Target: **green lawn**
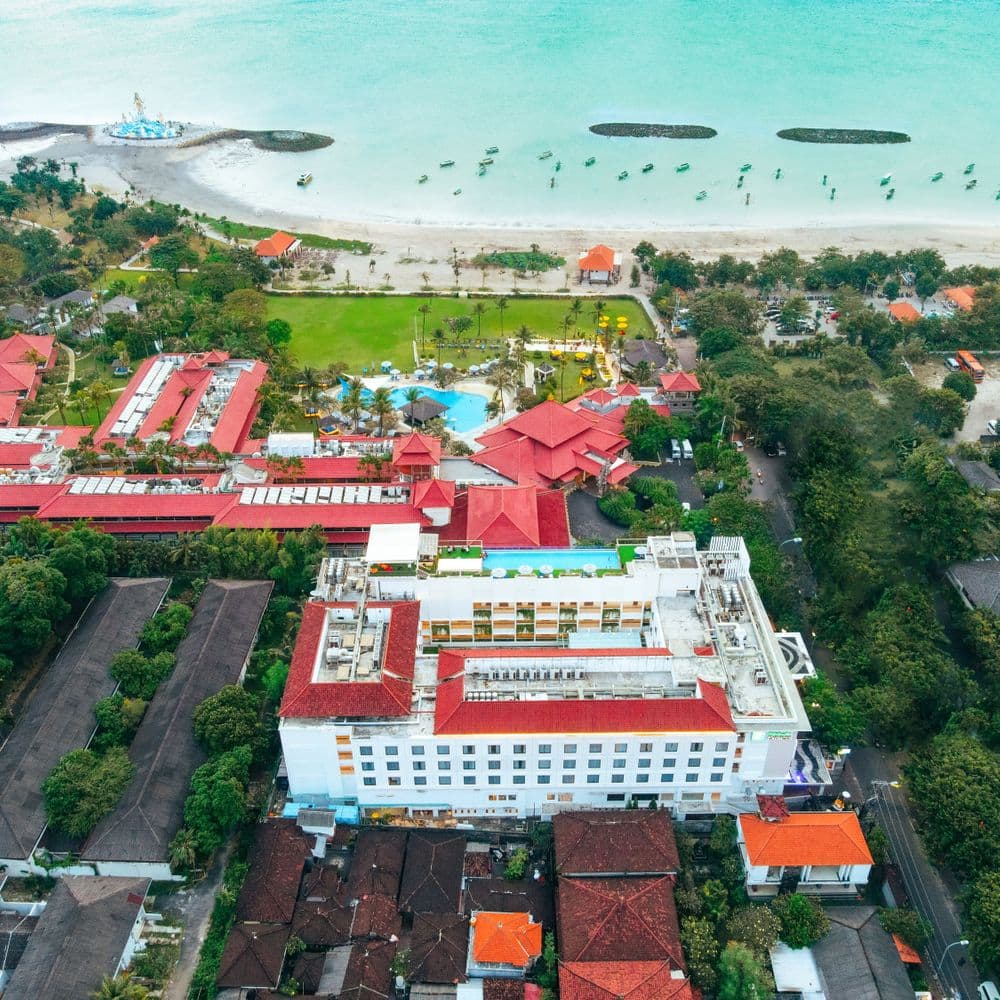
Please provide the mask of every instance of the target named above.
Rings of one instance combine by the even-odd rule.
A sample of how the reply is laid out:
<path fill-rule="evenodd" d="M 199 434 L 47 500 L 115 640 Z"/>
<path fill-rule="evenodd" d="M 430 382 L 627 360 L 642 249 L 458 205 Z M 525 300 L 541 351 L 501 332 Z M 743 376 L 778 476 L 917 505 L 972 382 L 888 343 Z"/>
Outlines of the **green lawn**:
<path fill-rule="evenodd" d="M 482 318 L 482 340 L 487 346 L 485 350 L 469 349 L 463 357 L 453 346 L 442 350 L 442 359 L 464 367 L 500 353 L 500 314 L 491 298 L 473 299 L 405 297 L 269 296 L 269 317 L 285 319 L 293 327 L 291 350 L 300 364 L 319 368 L 340 360 L 348 365 L 352 375 L 388 360 L 403 371 L 413 371 L 413 341 L 420 342 L 423 318 L 417 307 L 426 302 L 432 307 L 426 318 L 426 348 L 420 352 L 430 358 L 436 354 L 432 333 L 439 326 L 447 331 L 446 345 L 451 339 L 444 318 L 471 314 L 477 300 L 488 306 Z M 503 331 L 507 335 L 526 324 L 539 338 L 563 338 L 561 322 L 569 307 L 569 300 L 537 299 L 510 297 L 503 315 Z M 613 317 L 628 316 L 630 332 L 651 333 L 649 322 L 640 306 L 631 299 L 609 301 L 605 312 Z M 588 340 L 593 330 L 593 305 L 585 298 L 579 321 L 579 338 Z M 467 335 L 475 343 L 480 342 L 477 323 Z M 572 374 L 566 371 L 567 395 Z M 572 327 L 568 337 L 575 339 Z"/>
<path fill-rule="evenodd" d="M 196 215 L 196 219 L 218 232 L 237 239 L 258 240 L 271 236 L 275 230 L 270 227 L 259 226 L 201 215 Z M 368 256 L 372 251 L 372 243 L 365 241 L 342 239 L 307 233 L 295 233 L 305 247 L 345 250 Z"/>
<path fill-rule="evenodd" d="M 109 268 L 105 270 L 104 286 L 106 290 L 114 281 L 121 281 L 128 285 L 131 291 L 136 291 L 146 281 L 146 273 L 116 268 Z M 191 286 L 198 275 L 190 273 L 180 273 L 179 278 L 179 287 L 183 289 Z"/>

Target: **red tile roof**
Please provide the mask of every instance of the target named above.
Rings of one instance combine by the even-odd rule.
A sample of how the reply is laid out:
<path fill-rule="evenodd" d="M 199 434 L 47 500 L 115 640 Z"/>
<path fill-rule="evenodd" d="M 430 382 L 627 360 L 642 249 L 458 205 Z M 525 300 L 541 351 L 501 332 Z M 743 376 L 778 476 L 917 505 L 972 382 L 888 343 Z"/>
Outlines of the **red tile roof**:
<path fill-rule="evenodd" d="M 411 492 L 411 502 L 415 508 L 423 509 L 432 508 L 450 508 L 454 506 L 456 490 L 455 483 L 451 481 L 435 478 L 427 480 L 420 480 L 413 485 Z"/>
<path fill-rule="evenodd" d="M 22 402 L 16 393 L 9 393 L 5 394 L 0 394 L 0 426 L 16 426 L 18 421 L 20 407 Z"/>
<path fill-rule="evenodd" d="M 35 364 L 28 362 L 20 362 L 0 361 L 0 393 L 26 393 L 33 387 L 38 377 L 38 373 Z"/>
<path fill-rule="evenodd" d="M 301 484 L 305 483 L 362 482 L 370 474 L 355 456 L 318 456 L 302 458 L 302 471 L 287 475 L 283 472 L 269 473 L 267 482 Z M 268 470 L 268 461 L 264 458 L 245 458 L 244 463 L 252 469 Z M 394 474 L 388 477 L 389 481 L 398 481 L 398 475 Z"/>
<path fill-rule="evenodd" d="M 46 367 L 50 369 L 54 367 L 57 352 L 54 335 L 28 335 L 21 333 L 15 333 L 10 337 L 0 340 L 0 363 L 17 363 L 24 362 L 35 364 L 29 360 L 29 356 L 33 353 L 40 355 Z"/>
<path fill-rule="evenodd" d="M 310 841 L 298 828 L 294 820 L 268 820 L 258 826 L 248 873 L 237 899 L 236 920 L 268 923 L 289 923 L 292 919 L 304 865 L 310 854 Z"/>
<path fill-rule="evenodd" d="M 393 446 L 393 465 L 408 467 L 418 466 L 427 467 L 439 465 L 441 457 L 441 441 L 433 436 L 416 433 L 412 433 L 406 436 L 396 439 Z"/>
<path fill-rule="evenodd" d="M 614 266 L 615 251 L 603 244 L 598 244 L 588 250 L 585 255 L 579 258 L 578 268 L 582 270 L 597 271 L 611 271 Z"/>
<path fill-rule="evenodd" d="M 565 494 L 559 490 L 545 490 L 532 486 L 519 487 L 470 487 L 457 498 L 450 523 L 439 530 L 440 538 L 445 541 L 482 541 L 484 548 L 525 547 L 561 548 L 571 546 L 571 540 Z M 530 490 L 529 502 L 517 501 L 524 504 L 516 519 L 507 517 L 511 508 L 505 504 L 503 516 L 498 515 L 490 519 L 490 512 L 496 513 L 496 503 L 491 494 L 495 491 L 515 491 Z"/>
<path fill-rule="evenodd" d="M 523 969 L 528 967 L 542 952 L 542 925 L 532 921 L 530 913 L 477 912 L 471 919 L 473 957 L 476 963 L 508 965 Z"/>
<path fill-rule="evenodd" d="M 290 924 L 237 923 L 232 927 L 223 952 L 216 981 L 217 985 L 224 988 L 255 987 L 273 987 L 278 985 L 288 939 L 291 932 Z"/>
<path fill-rule="evenodd" d="M 956 306 L 964 311 L 970 311 L 974 304 L 977 289 L 973 286 L 968 285 L 964 286 L 950 287 L 942 289 L 942 293 Z"/>
<path fill-rule="evenodd" d="M 672 824 L 668 814 L 662 811 L 617 809 L 557 813 L 553 818 L 556 865 L 560 872 L 569 875 L 612 873 L 657 874 L 677 873 L 680 865 Z"/>
<path fill-rule="evenodd" d="M 363 529 L 363 537 L 367 538 L 368 527 L 375 524 L 429 523 L 420 512 L 405 504 L 321 504 L 241 504 L 237 502 L 224 508 L 213 522 L 224 527 L 267 528 L 279 531 L 298 530 L 316 525 L 330 531 L 353 528 Z"/>
<path fill-rule="evenodd" d="M 261 240 L 254 247 L 255 254 L 260 257 L 278 257 L 288 252 L 297 241 L 297 238 L 281 231 L 276 231 L 271 236 Z"/>
<path fill-rule="evenodd" d="M 353 605 L 312 602 L 305 606 L 279 714 L 283 718 L 373 717 L 402 717 L 410 714 L 419 620 L 419 602 L 369 603 L 369 608 L 392 608 L 385 639 L 382 668 L 378 680 L 345 682 L 313 682 L 313 675 L 328 609 Z"/>
<path fill-rule="evenodd" d="M 873 865 L 873 860 L 856 814 L 852 812 L 837 813 L 794 813 L 781 820 L 769 821 L 747 814 L 739 815 L 739 821 L 750 864 L 756 867 L 804 866 Z"/>
<path fill-rule="evenodd" d="M 566 962 L 609 962 L 670 960 L 679 970 L 684 968 L 671 876 L 658 877 L 594 878 L 560 878 L 558 888 L 558 907 L 561 953 Z"/>
<path fill-rule="evenodd" d="M 548 659 L 598 657 L 606 660 L 616 655 L 639 656 L 669 656 L 669 650 L 645 648 L 587 650 L 554 648 L 516 649 L 447 649 L 439 653 L 434 732 L 438 734 L 568 733 L 665 732 L 734 732 L 734 726 L 726 695 L 719 686 L 703 681 L 699 682 L 699 698 L 515 701 L 465 701 L 464 696 L 465 660 L 479 657 L 508 658 L 544 656 Z"/>
<path fill-rule="evenodd" d="M 569 962 L 559 963 L 559 993 L 561 1000 L 694 1000 L 695 995 L 690 981 L 685 978 L 674 978 L 672 966 L 667 961 Z"/>
<path fill-rule="evenodd" d="M 893 302 L 888 307 L 888 312 L 890 316 L 900 322 L 914 322 L 922 318 L 920 313 L 910 302 Z"/>
<path fill-rule="evenodd" d="M 700 392 L 701 388 L 697 377 L 692 373 L 678 371 L 669 373 L 663 373 L 659 377 L 663 390 L 670 392 L 684 391 L 689 392 Z"/>

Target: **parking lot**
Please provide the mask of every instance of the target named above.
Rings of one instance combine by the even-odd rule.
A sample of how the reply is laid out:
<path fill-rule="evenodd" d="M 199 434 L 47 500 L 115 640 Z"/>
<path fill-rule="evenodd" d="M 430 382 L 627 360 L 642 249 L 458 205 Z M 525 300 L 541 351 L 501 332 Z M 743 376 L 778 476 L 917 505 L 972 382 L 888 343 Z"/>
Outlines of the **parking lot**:
<path fill-rule="evenodd" d="M 1000 358 L 985 358 L 977 356 L 987 372 L 984 381 L 978 385 L 975 399 L 969 404 L 966 418 L 963 426 L 955 435 L 954 441 L 978 441 L 979 436 L 987 434 L 987 420 L 1000 419 Z M 943 356 L 934 355 L 926 362 L 914 366 L 914 376 L 927 388 L 940 388 L 948 369 L 945 365 Z"/>

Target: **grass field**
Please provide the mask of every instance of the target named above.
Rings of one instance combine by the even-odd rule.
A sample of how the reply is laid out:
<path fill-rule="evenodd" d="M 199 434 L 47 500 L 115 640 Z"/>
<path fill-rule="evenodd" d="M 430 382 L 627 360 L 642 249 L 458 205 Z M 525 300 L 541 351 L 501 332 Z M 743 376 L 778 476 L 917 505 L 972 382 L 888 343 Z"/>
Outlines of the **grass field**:
<path fill-rule="evenodd" d="M 432 358 L 436 353 L 432 332 L 440 326 L 447 335 L 441 359 L 465 367 L 501 352 L 500 315 L 493 299 L 426 298 L 417 296 L 395 297 L 293 296 L 279 295 L 268 297 L 268 317 L 285 319 L 292 327 L 291 351 L 301 364 L 319 368 L 341 360 L 354 375 L 387 359 L 404 372 L 414 370 L 412 341 L 420 342 L 423 317 L 417 308 L 426 302 L 431 307 L 426 319 L 426 348 L 420 353 Z M 563 339 L 562 322 L 570 303 L 564 299 L 537 299 L 510 297 L 503 313 L 503 331 L 506 336 L 526 324 L 538 338 Z M 630 333 L 651 333 L 649 322 L 640 306 L 631 299 L 609 300 L 605 313 L 613 317 L 628 316 Z M 483 350 L 472 348 L 459 357 L 444 319 L 468 314 L 477 322 L 466 336 L 475 344 L 482 342 L 488 346 Z M 579 319 L 579 339 L 589 339 L 593 330 L 593 306 L 586 298 Z M 481 301 L 487 308 L 481 319 L 482 339 L 478 334 L 478 319 L 473 313 L 474 304 Z M 572 374 L 567 370 L 567 395 Z M 575 339 L 572 326 L 568 338 Z"/>
<path fill-rule="evenodd" d="M 220 233 L 236 239 L 258 240 L 271 236 L 275 230 L 270 227 L 264 227 L 201 215 L 196 215 L 196 219 Z M 368 256 L 372 251 L 372 243 L 365 241 L 342 239 L 307 233 L 297 233 L 296 235 L 306 247 L 343 250 Z"/>
<path fill-rule="evenodd" d="M 145 273 L 117 268 L 106 268 L 103 288 L 108 288 L 114 281 L 121 281 L 128 285 L 130 290 L 134 291 L 140 288 L 147 277 Z M 198 275 L 191 273 L 180 273 L 179 278 L 179 287 L 183 289 L 191 286 Z"/>

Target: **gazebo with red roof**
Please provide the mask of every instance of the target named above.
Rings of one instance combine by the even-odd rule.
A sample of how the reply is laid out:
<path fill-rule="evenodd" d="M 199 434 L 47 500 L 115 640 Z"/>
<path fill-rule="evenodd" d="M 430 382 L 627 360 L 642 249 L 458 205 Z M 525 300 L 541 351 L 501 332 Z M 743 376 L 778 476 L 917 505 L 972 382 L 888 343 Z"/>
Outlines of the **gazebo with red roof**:
<path fill-rule="evenodd" d="M 598 244 L 579 255 L 578 264 L 580 275 L 580 282 L 611 284 L 617 283 L 620 279 L 622 263 L 622 254 L 603 244 Z"/>
<path fill-rule="evenodd" d="M 297 255 L 301 247 L 301 240 L 281 231 L 276 231 L 272 235 L 257 242 L 254 247 L 254 254 L 265 263 Z"/>
<path fill-rule="evenodd" d="M 441 460 L 441 443 L 439 439 L 432 436 L 414 432 L 394 441 L 392 463 L 397 472 L 414 480 L 433 478 Z"/>
<path fill-rule="evenodd" d="M 672 412 L 689 412 L 693 411 L 701 387 L 696 375 L 690 372 L 677 371 L 668 373 L 664 373 L 659 376 L 660 388 L 657 398 L 668 406 Z"/>

